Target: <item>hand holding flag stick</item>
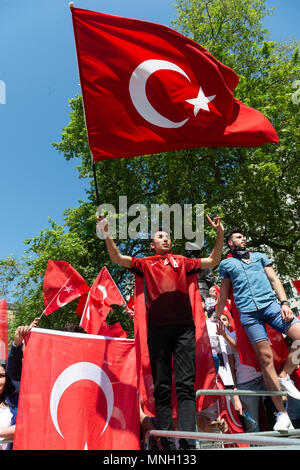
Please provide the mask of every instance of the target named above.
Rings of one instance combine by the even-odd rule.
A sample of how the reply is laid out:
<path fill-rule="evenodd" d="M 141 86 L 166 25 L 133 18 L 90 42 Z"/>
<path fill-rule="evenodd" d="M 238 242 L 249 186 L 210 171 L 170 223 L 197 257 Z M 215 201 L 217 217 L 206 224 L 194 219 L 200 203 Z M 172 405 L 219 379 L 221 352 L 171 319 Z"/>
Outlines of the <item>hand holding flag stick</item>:
<path fill-rule="evenodd" d="M 14 342 L 15 346 L 20 346 L 22 345 L 24 336 L 29 333 L 32 329 L 38 327 L 39 321 L 41 317 L 36 317 L 32 322 L 30 325 L 20 326 L 18 326 L 15 332 L 14 338 Z"/>

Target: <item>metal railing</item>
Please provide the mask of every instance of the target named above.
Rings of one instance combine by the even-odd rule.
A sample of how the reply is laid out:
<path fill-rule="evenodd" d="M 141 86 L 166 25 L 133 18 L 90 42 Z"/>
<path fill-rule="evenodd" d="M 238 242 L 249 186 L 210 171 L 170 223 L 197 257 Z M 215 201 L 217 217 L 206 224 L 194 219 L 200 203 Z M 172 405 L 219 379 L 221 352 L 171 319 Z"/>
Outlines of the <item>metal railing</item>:
<path fill-rule="evenodd" d="M 295 438 L 300 436 L 300 429 L 295 429 L 286 432 L 278 431 L 270 431 L 246 433 L 226 434 L 221 432 L 217 433 L 195 432 L 171 431 L 152 430 L 147 432 L 145 436 L 145 448 L 149 449 L 149 442 L 150 438 L 167 437 L 178 439 L 184 438 L 193 439 L 199 442 L 201 447 L 201 442 L 210 442 L 224 444 L 246 444 L 252 446 L 243 448 L 252 450 L 281 449 L 295 449 L 300 450 L 300 439 Z M 243 396 L 289 396 L 288 392 L 284 391 L 269 391 L 237 390 L 228 389 L 220 390 L 210 389 L 212 390 L 197 390 L 196 394 L 196 398 L 202 395 L 208 395 L 223 396 L 221 395 L 232 396 L 236 395 Z M 212 448 L 206 445 L 206 449 Z M 230 450 L 234 450 L 232 447 Z"/>
<path fill-rule="evenodd" d="M 182 439 L 194 439 L 198 441 L 210 441 L 227 443 L 255 445 L 264 446 L 296 446 L 300 451 L 300 440 L 295 438 L 266 436 L 258 435 L 261 433 L 248 433 L 232 434 L 192 432 L 152 430 L 146 433 L 145 438 L 145 447 L 149 450 L 149 441 L 150 437 L 164 437 Z M 299 437 L 300 435 L 300 429 L 299 431 Z"/>
<path fill-rule="evenodd" d="M 284 391 L 263 391 L 241 390 L 243 389 L 231 390 L 233 389 L 217 390 L 212 389 L 210 390 L 197 390 L 196 395 L 197 398 L 201 395 L 216 395 L 214 396 L 223 395 L 232 396 L 236 395 L 263 396 L 289 396 L 288 392 Z"/>

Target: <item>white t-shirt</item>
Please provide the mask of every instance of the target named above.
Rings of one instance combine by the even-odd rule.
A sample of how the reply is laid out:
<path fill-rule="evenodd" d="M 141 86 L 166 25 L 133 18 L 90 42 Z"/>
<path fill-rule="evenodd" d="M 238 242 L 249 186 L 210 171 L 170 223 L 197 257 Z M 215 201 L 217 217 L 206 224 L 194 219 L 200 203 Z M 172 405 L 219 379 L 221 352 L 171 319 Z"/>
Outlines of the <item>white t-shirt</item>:
<path fill-rule="evenodd" d="M 9 407 L 2 404 L 0 406 L 0 428 L 8 427 L 11 426 L 11 423 L 13 415 L 12 414 Z M 3 439 L 4 438 L 0 438 L 0 450 L 7 450 L 9 446 L 9 444 L 1 444 L 1 442 Z"/>
<path fill-rule="evenodd" d="M 222 336 L 217 334 L 217 322 L 214 322 L 209 319 L 206 322 L 207 329 L 210 341 L 212 352 L 220 356 L 220 354 L 223 359 L 223 364 L 220 363 L 219 369 L 218 371 L 220 375 L 225 386 L 231 386 L 234 384 L 228 360 L 228 354 L 234 354 L 230 346 Z M 229 332 L 226 328 L 226 331 L 229 335 Z"/>
<path fill-rule="evenodd" d="M 243 384 L 261 376 L 262 376 L 262 372 L 256 370 L 254 367 L 246 365 L 241 363 L 239 353 L 237 352 L 233 352 L 235 361 L 235 366 L 237 385 Z M 233 332 L 229 332 L 229 336 L 233 338 L 236 342 L 236 331 L 231 331 Z"/>

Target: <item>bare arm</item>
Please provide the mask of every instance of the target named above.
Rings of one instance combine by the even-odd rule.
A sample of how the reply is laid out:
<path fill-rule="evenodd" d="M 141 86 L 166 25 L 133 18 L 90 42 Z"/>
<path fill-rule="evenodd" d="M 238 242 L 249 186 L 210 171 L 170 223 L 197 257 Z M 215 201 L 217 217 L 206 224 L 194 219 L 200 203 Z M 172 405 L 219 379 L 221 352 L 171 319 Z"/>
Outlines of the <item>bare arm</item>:
<path fill-rule="evenodd" d="M 15 430 L 16 425 L 13 425 L 11 426 L 0 428 L 0 438 L 8 439 L 12 439 L 14 438 Z"/>
<path fill-rule="evenodd" d="M 233 386 L 233 390 L 237 390 L 237 383 L 235 366 L 235 362 L 234 355 L 230 354 L 232 355 L 228 355 L 228 360 L 232 376 L 234 384 Z M 233 396 L 233 401 L 234 407 L 237 413 L 241 415 L 243 411 L 241 402 L 238 394 Z"/>
<path fill-rule="evenodd" d="M 217 334 L 223 336 L 225 340 L 229 345 L 234 352 L 238 352 L 238 350 L 236 342 L 227 332 L 225 326 L 222 322 L 223 321 L 217 321 L 217 326 L 216 328 Z"/>
<path fill-rule="evenodd" d="M 222 279 L 221 283 L 220 292 L 218 298 L 217 306 L 215 311 L 215 315 L 219 320 L 221 316 L 225 307 L 227 300 L 229 297 L 230 287 L 230 283 L 231 285 L 230 279 Z"/>
<path fill-rule="evenodd" d="M 112 262 L 113 262 L 127 268 L 132 268 L 132 257 L 130 256 L 122 255 L 116 245 L 110 234 L 108 224 L 106 219 L 102 216 L 99 216 L 97 223 L 97 231 L 99 232 L 103 231 L 106 245 L 107 251 Z"/>
<path fill-rule="evenodd" d="M 214 248 L 208 257 L 201 260 L 201 267 L 204 269 L 214 267 L 218 265 L 221 259 L 223 246 L 224 234 L 224 228 L 221 222 L 221 217 L 216 217 L 212 220 L 207 216 L 206 216 L 209 222 L 217 233 L 217 237 Z"/>
<path fill-rule="evenodd" d="M 276 274 L 272 266 L 266 266 L 264 269 L 269 280 L 280 301 L 286 301 L 287 297 L 283 286 L 280 280 Z M 287 322 L 291 321 L 294 317 L 294 313 L 293 312 L 288 305 L 282 305 L 282 318 Z"/>

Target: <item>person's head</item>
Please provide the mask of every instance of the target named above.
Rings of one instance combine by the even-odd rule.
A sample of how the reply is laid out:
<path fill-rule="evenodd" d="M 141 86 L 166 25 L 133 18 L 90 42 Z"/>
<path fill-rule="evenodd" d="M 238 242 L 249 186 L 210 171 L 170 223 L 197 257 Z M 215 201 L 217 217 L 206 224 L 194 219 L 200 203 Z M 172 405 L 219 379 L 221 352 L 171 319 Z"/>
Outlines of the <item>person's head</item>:
<path fill-rule="evenodd" d="M 230 322 L 228 316 L 224 314 L 223 313 L 220 317 L 221 322 L 224 324 L 227 329 L 230 327 Z"/>
<path fill-rule="evenodd" d="M 77 323 L 67 323 L 62 327 L 62 331 L 68 332 L 85 333 L 87 332 Z"/>
<path fill-rule="evenodd" d="M 165 254 L 171 251 L 171 241 L 169 233 L 163 230 L 164 229 L 159 229 L 159 230 L 155 232 L 151 235 L 151 239 L 150 246 L 157 254 Z"/>
<path fill-rule="evenodd" d="M 232 251 L 236 249 L 245 249 L 246 247 L 246 237 L 244 234 L 243 230 L 239 228 L 235 228 L 229 231 L 225 238 L 225 240 L 227 245 L 230 249 Z"/>
<path fill-rule="evenodd" d="M 0 363 L 0 403 L 6 403 L 6 398 L 13 394 L 15 390 L 15 389 L 9 376 L 7 375 L 6 370 L 6 364 L 3 360 Z"/>
<path fill-rule="evenodd" d="M 213 285 L 209 290 L 209 295 L 210 297 L 217 298 L 217 292 L 215 287 Z"/>

